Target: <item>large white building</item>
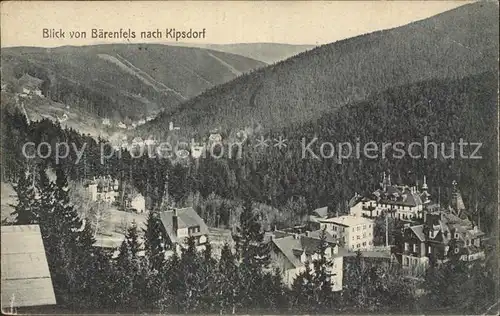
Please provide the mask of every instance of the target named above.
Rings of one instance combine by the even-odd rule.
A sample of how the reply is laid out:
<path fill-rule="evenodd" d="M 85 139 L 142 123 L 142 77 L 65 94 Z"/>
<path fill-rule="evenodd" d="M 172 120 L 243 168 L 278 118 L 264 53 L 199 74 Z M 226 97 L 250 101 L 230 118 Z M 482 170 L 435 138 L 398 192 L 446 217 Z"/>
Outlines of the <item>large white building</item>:
<path fill-rule="evenodd" d="M 423 214 L 424 206 L 430 202 L 430 194 L 427 192 L 428 188 L 425 176 L 421 188 L 415 186 L 395 185 L 391 185 L 390 174 L 387 178 L 384 172 L 381 188 L 373 192 L 371 195 L 364 197 L 359 196 L 356 203 L 350 208 L 350 215 L 356 216 L 375 217 L 389 215 L 396 218 L 404 220 L 419 219 L 423 219 Z"/>
<path fill-rule="evenodd" d="M 291 287 L 294 281 L 299 274 L 305 271 L 307 264 L 314 272 L 313 262 L 320 258 L 319 248 L 320 240 L 318 237 L 311 237 L 297 234 L 287 235 L 288 236 L 273 237 L 271 251 L 271 261 L 274 266 L 279 268 L 282 274 L 283 281 L 287 286 Z M 326 241 L 328 245 L 325 251 L 325 257 L 332 263 L 328 269 L 333 291 L 341 291 L 343 286 L 343 257 L 352 254 L 340 247 L 335 243 Z"/>
<path fill-rule="evenodd" d="M 326 231 L 329 233 L 349 250 L 352 251 L 370 250 L 373 246 L 373 241 L 374 221 L 365 217 L 348 215 L 344 215 L 342 216 L 329 218 L 320 220 L 321 229 L 326 228 Z"/>

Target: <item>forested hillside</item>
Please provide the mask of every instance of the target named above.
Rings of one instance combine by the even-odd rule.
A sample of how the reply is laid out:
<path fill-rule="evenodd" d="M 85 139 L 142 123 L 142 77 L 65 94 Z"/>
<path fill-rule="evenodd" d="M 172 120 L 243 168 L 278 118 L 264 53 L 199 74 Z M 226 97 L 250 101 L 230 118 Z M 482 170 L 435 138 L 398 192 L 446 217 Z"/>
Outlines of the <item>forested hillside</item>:
<path fill-rule="evenodd" d="M 17 88 L 17 80 L 25 74 L 43 80 L 41 87 L 44 95 L 52 100 L 82 109 L 89 114 L 119 119 L 129 116 L 136 119 L 145 115 L 157 112 L 165 108 L 173 109 L 181 102 L 186 100 L 213 86 L 226 82 L 265 64 L 261 62 L 240 56 L 198 48 L 178 47 L 148 44 L 132 44 L 128 45 L 113 44 L 77 47 L 40 48 L 28 47 L 1 48 L 2 68 L 2 82 Z"/>
<path fill-rule="evenodd" d="M 395 182 L 413 185 L 425 175 L 434 199 L 447 201 L 452 180 L 457 180 L 464 192 L 465 204 L 472 210 L 476 201 L 485 224 L 496 212 L 497 136 L 496 117 L 497 106 L 496 73 L 488 72 L 455 80 L 432 80 L 393 88 L 362 101 L 350 103 L 341 113 L 325 114 L 320 120 L 314 120 L 286 129 L 275 128 L 267 134 L 257 135 L 273 139 L 283 135 L 288 140 L 287 147 L 281 150 L 271 146 L 266 150 L 255 146 L 254 137 L 249 138 L 243 147 L 241 159 L 229 158 L 227 153 L 220 159 L 210 157 L 179 164 L 164 158 L 150 158 L 146 155 L 134 159 L 125 151 L 120 159 L 116 155 L 100 164 L 100 145 L 91 138 L 79 136 L 75 131 L 64 130 L 46 120 L 28 126 L 20 115 L 4 115 L 3 129 L 3 179 L 15 181 L 16 176 L 25 163 L 20 145 L 27 141 L 38 143 L 48 140 L 54 147 L 56 141 L 76 142 L 78 148 L 87 143 L 85 155 L 77 165 L 74 152 L 62 162 L 71 179 L 82 179 L 101 174 L 111 174 L 115 177 L 129 181 L 145 195 L 158 202 L 163 195 L 166 176 L 169 176 L 169 193 L 178 204 L 183 205 L 199 193 L 204 199 L 212 194 L 226 200 L 238 200 L 245 197 L 281 210 L 288 224 L 301 218 L 307 210 L 326 205 L 345 211 L 345 202 L 356 193 L 369 192 L 376 188 L 384 171 L 390 171 Z M 386 151 L 386 158 L 355 157 L 341 161 L 327 158 L 315 159 L 309 156 L 302 158 L 302 138 L 309 142 L 316 136 L 319 140 L 310 148 L 317 153 L 322 142 L 341 142 L 360 143 L 362 148 L 367 142 L 403 143 L 406 154 L 402 159 L 395 157 L 390 149 Z M 424 143 L 424 136 L 440 145 L 436 157 L 431 147 L 429 158 L 413 158 L 409 156 L 408 144 L 412 142 Z M 458 145 L 461 137 L 465 142 L 483 143 L 478 153 L 482 159 L 460 158 Z M 413 155 L 422 154 L 423 147 L 412 150 Z M 54 157 L 40 162 L 54 164 Z M 449 158 L 454 151 L 455 157 Z"/>
<path fill-rule="evenodd" d="M 212 128 L 231 129 L 241 129 L 257 122 L 266 128 L 287 126 L 316 119 L 332 110 L 340 108 L 347 103 L 362 100 L 373 94 L 393 87 L 436 78 L 459 78 L 496 69 L 498 61 L 498 29 L 489 27 L 498 23 L 498 4 L 491 2 L 466 5 L 430 18 L 390 30 L 377 32 L 324 45 L 269 67 L 264 68 L 212 89 L 186 102 L 178 109 L 165 112 L 155 120 L 144 126 L 144 133 L 165 133 L 166 122 L 173 120 L 187 132 L 204 132 Z"/>
<path fill-rule="evenodd" d="M 180 44 L 174 43 L 169 43 L 169 45 L 196 47 L 200 47 L 247 57 L 256 60 L 262 61 L 268 64 L 272 64 L 283 60 L 308 50 L 313 49 L 316 45 L 296 45 L 277 43 L 248 43 L 226 44 L 203 44 L 181 43 Z"/>

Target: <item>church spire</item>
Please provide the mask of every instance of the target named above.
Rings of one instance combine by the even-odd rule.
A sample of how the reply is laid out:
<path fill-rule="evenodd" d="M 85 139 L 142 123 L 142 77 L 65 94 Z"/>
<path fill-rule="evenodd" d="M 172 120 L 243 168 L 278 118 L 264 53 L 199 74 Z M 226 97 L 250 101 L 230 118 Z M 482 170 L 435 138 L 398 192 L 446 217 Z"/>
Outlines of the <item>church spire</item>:
<path fill-rule="evenodd" d="M 457 182 L 454 180 L 452 183 L 452 193 L 451 206 L 454 211 L 455 211 L 456 215 L 460 217 L 461 213 L 465 210 L 465 206 L 460 191 L 457 186 Z"/>
<path fill-rule="evenodd" d="M 428 189 L 428 187 L 426 181 L 426 177 L 424 174 L 423 181 L 422 190 L 425 191 L 429 190 Z"/>

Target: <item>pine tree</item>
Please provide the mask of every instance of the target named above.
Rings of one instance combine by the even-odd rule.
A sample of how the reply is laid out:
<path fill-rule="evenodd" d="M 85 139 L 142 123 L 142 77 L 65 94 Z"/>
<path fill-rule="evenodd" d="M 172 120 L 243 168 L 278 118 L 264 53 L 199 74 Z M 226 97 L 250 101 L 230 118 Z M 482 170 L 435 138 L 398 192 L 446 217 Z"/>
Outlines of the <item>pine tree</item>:
<path fill-rule="evenodd" d="M 94 241 L 89 226 L 80 219 L 77 212 L 69 200 L 68 185 L 66 177 L 60 166 L 56 166 L 56 172 L 57 178 L 56 183 L 47 183 L 42 186 L 40 201 L 39 222 L 49 264 L 53 279 L 56 296 L 60 297 L 62 302 L 67 301 L 70 294 L 79 296 L 78 300 L 71 299 L 74 304 L 82 303 L 91 298 L 83 296 L 88 294 L 87 289 L 91 284 L 88 283 L 93 272 L 91 269 L 94 249 L 93 245 Z"/>
<path fill-rule="evenodd" d="M 33 181 L 33 176 L 23 170 L 18 177 L 18 182 L 14 188 L 17 195 L 17 199 L 18 201 L 17 205 L 11 205 L 15 209 L 12 213 L 15 217 L 15 224 L 20 225 L 25 225 L 34 224 L 38 222 L 38 208 L 35 191 L 35 187 Z"/>
<path fill-rule="evenodd" d="M 256 268 L 264 268 L 269 262 L 269 252 L 268 245 L 263 242 L 264 238 L 264 233 L 261 229 L 261 226 L 253 211 L 252 205 L 251 201 L 247 199 L 244 204 L 243 210 L 240 216 L 240 222 L 236 232 L 233 236 L 234 241 L 238 244 L 238 252 L 237 254 L 241 259 L 243 263 Z"/>
<path fill-rule="evenodd" d="M 238 275 L 238 267 L 236 263 L 236 259 L 232 253 L 230 247 L 226 242 L 221 251 L 221 257 L 218 263 L 217 272 L 217 285 L 218 291 L 216 296 L 216 300 L 218 303 L 219 312 L 222 314 L 226 314 L 230 313 L 234 314 L 239 303 L 239 291 L 240 285 Z"/>
<path fill-rule="evenodd" d="M 201 271 L 200 267 L 201 259 L 197 252 L 195 238 L 191 236 L 187 238 L 187 247 L 182 250 L 182 256 L 180 261 L 180 265 L 182 270 L 182 276 L 185 286 L 183 294 L 183 307 L 182 311 L 188 313 L 193 313 L 197 311 L 202 290 L 201 285 L 202 276 L 200 275 Z"/>
<path fill-rule="evenodd" d="M 240 223 L 236 233 L 233 237 L 238 246 L 238 255 L 241 261 L 239 268 L 239 275 L 241 287 L 241 293 L 242 303 L 246 308 L 250 308 L 254 301 L 258 300 L 260 293 L 260 287 L 263 281 L 263 270 L 267 265 L 269 261 L 269 245 L 263 241 L 265 232 L 261 231 L 261 226 L 253 211 L 251 200 L 247 199 L 244 204 L 243 210 L 240 216 Z"/>
<path fill-rule="evenodd" d="M 332 300 L 332 288 L 331 283 L 330 268 L 332 267 L 332 263 L 326 256 L 326 251 L 328 247 L 326 240 L 326 232 L 325 227 L 320 233 L 320 238 L 318 247 L 319 259 L 313 260 L 314 274 L 313 281 L 314 283 L 316 300 L 319 308 L 324 310 Z"/>
<path fill-rule="evenodd" d="M 293 282 L 292 287 L 292 295 L 293 299 L 292 304 L 295 309 L 298 309 L 299 312 L 307 312 L 311 310 L 311 306 L 316 304 L 314 292 L 313 274 L 311 270 L 309 262 L 305 262 L 305 270 L 296 277 Z"/>
<path fill-rule="evenodd" d="M 125 238 L 128 243 L 133 260 L 138 258 L 138 254 L 140 250 L 141 246 L 139 239 L 137 228 L 137 225 L 135 221 L 133 221 L 131 226 L 128 229 Z"/>
<path fill-rule="evenodd" d="M 148 215 L 146 226 L 144 230 L 144 240 L 145 254 L 148 259 L 151 269 L 155 271 L 160 271 L 165 261 L 165 255 L 166 243 L 171 244 L 164 239 L 164 235 L 161 228 L 162 223 L 158 217 L 159 215 L 156 211 L 151 211 Z"/>

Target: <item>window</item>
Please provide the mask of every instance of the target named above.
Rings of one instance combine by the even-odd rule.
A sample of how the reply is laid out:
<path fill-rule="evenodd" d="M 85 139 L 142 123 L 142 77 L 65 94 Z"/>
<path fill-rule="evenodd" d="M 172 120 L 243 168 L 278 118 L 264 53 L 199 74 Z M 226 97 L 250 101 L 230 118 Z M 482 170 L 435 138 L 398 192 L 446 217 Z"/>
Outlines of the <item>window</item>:
<path fill-rule="evenodd" d="M 417 252 L 417 244 L 413 244 L 413 252 Z"/>
<path fill-rule="evenodd" d="M 360 248 L 360 244 L 356 244 L 358 245 L 355 247 Z"/>
<path fill-rule="evenodd" d="M 404 245 L 404 250 L 407 251 L 409 250 L 409 245 L 406 241 Z"/>
<path fill-rule="evenodd" d="M 459 252 L 459 248 L 457 248 L 459 247 L 455 248 L 455 254 L 458 254 Z"/>
<path fill-rule="evenodd" d="M 357 240 L 361 239 L 360 238 L 360 235 L 357 235 Z"/>
<path fill-rule="evenodd" d="M 371 228 L 371 224 L 370 223 L 368 227 Z"/>
<path fill-rule="evenodd" d="M 431 246 L 428 246 L 428 254 L 431 254 L 432 251 L 430 250 L 432 249 Z"/>
<path fill-rule="evenodd" d="M 188 233 L 191 234 L 200 232 L 200 227 L 198 226 L 193 226 L 195 227 L 191 227 L 188 229 Z"/>
<path fill-rule="evenodd" d="M 362 245 L 365 246 L 366 246 L 366 242 L 363 242 Z"/>
<path fill-rule="evenodd" d="M 363 229 L 366 229 L 366 225 L 363 225 Z"/>
<path fill-rule="evenodd" d="M 454 237 L 455 235 L 455 239 L 458 239 L 459 238 L 459 234 L 457 233 L 455 233 Z"/>

